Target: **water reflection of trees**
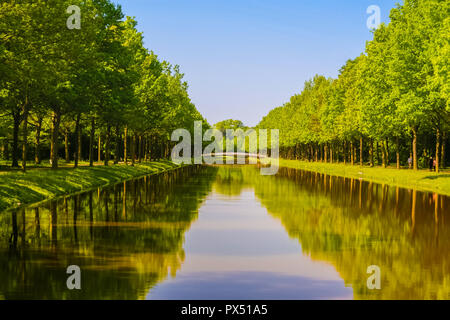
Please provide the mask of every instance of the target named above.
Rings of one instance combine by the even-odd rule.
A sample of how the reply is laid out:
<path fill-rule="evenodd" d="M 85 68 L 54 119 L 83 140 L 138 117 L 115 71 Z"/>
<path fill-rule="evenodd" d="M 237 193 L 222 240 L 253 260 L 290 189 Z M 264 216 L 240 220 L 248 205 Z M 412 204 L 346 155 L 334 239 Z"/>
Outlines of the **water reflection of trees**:
<path fill-rule="evenodd" d="M 132 299 L 143 298 L 150 288 L 170 275 L 174 276 L 184 260 L 183 242 L 185 233 L 196 218 L 199 206 L 210 191 L 217 168 L 189 167 L 112 186 L 45 203 L 36 207 L 3 213 L 0 218 L 0 297 L 52 299 L 69 298 Z M 73 264 L 80 265 L 82 272 L 82 290 L 67 290 L 66 285 L 66 267 Z"/>
<path fill-rule="evenodd" d="M 281 168 L 278 175 L 271 177 L 262 177 L 257 169 L 241 168 L 244 184 L 252 184 L 259 199 L 272 215 L 280 219 L 290 236 L 299 240 L 303 253 L 310 255 L 314 259 L 332 263 L 346 283 L 354 288 L 354 297 L 358 299 L 450 299 L 450 235 L 449 216 L 450 198 L 436 194 L 420 192 L 366 182 L 355 179 L 343 178 L 291 169 Z M 380 265 L 382 277 L 382 290 L 368 290 L 366 284 L 368 276 L 366 272 L 368 265 Z"/>
<path fill-rule="evenodd" d="M 214 190 L 219 193 L 224 195 L 231 196 L 236 196 L 240 194 L 244 188 L 252 186 L 244 180 L 243 170 L 240 170 L 241 166 L 220 166 L 216 176 L 216 179 L 213 185 Z"/>
<path fill-rule="evenodd" d="M 450 298 L 450 233 L 448 219 L 449 198 L 430 193 L 425 193 L 321 174 L 281 168 L 277 177 L 261 176 L 259 170 L 251 167 L 215 167 L 199 169 L 194 167 L 132 181 L 16 211 L 1 213 L 0 218 L 0 298 L 113 298 L 134 299 L 144 297 L 151 287 L 179 270 L 184 258 L 183 242 L 185 233 L 196 218 L 199 206 L 212 187 L 213 179 L 216 191 L 229 195 L 239 194 L 243 188 L 253 187 L 257 196 L 272 215 L 280 220 L 291 237 L 299 240 L 303 252 L 314 259 L 331 263 L 347 284 L 353 287 L 356 299 Z M 73 263 L 82 267 L 82 291 L 70 291 L 66 289 L 66 267 Z M 367 290 L 367 265 L 380 265 L 382 275 L 381 290 Z"/>

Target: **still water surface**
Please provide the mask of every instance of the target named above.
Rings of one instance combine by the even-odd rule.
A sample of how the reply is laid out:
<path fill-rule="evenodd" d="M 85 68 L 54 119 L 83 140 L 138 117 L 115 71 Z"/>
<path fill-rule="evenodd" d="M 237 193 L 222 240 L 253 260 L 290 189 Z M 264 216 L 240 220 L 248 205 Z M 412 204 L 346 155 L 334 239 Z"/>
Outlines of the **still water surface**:
<path fill-rule="evenodd" d="M 450 299 L 450 199 L 443 196 L 296 170 L 282 168 L 276 176 L 261 176 L 258 168 L 251 166 L 220 166 L 216 167 L 190 167 L 143 178 L 13 211 L 0 213 L 0 298 L 9 299 L 298 299 Z M 68 290 L 66 269 L 70 264 L 81 267 L 81 290 Z M 367 289 L 367 268 L 372 264 L 381 268 L 381 290 Z"/>

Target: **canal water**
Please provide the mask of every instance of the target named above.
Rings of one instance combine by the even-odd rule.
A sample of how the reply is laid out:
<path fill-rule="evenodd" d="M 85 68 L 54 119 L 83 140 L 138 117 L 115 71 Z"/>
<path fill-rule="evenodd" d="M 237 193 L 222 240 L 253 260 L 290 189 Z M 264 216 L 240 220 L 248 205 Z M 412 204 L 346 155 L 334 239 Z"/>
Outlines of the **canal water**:
<path fill-rule="evenodd" d="M 133 180 L 16 210 L 0 213 L 0 299 L 450 299 L 450 199 L 444 196 L 298 170 L 281 168 L 276 176 L 262 176 L 256 166 L 194 166 Z M 67 285 L 67 268 L 73 264 L 81 269 L 81 290 L 68 290 Z M 377 290 L 368 288 L 368 266 L 378 266 L 380 273 L 380 286 Z"/>

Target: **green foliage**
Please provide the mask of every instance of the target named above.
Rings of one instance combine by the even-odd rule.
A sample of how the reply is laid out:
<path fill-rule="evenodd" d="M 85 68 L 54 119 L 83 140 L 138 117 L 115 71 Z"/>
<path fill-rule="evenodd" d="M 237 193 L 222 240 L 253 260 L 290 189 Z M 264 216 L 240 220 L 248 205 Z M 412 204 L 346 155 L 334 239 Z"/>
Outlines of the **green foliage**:
<path fill-rule="evenodd" d="M 124 17 L 121 7 L 108 0 L 37 0 L 1 1 L 0 8 L 0 124 L 3 137 L 3 129 L 11 127 L 4 140 L 13 147 L 11 152 L 17 160 L 20 143 L 27 146 L 28 142 L 18 139 L 19 126 L 24 125 L 23 136 L 29 136 L 32 131 L 27 132 L 23 122 L 32 124 L 31 128 L 36 129 L 33 120 L 41 119 L 46 127 L 38 128 L 54 134 L 48 137 L 56 156 L 51 158 L 57 161 L 60 129 L 72 131 L 80 129 L 82 133 L 87 124 L 100 135 L 106 133 L 105 150 L 109 159 L 111 136 L 111 128 L 115 128 L 116 139 L 113 143 L 117 152 L 124 143 L 121 133 L 125 126 L 130 134 L 142 137 L 151 136 L 160 143 L 152 145 L 151 149 L 159 149 L 160 145 L 168 145 L 170 141 L 170 132 L 178 127 L 192 128 L 195 120 L 205 121 L 190 100 L 187 91 L 188 87 L 178 66 L 174 67 L 165 61 L 160 61 L 156 55 L 143 46 L 143 34 L 137 30 L 137 22 L 131 17 Z M 81 29 L 67 29 L 66 22 L 70 15 L 66 9 L 73 4 L 81 9 Z M 71 151 L 77 148 L 76 138 L 71 137 L 70 146 Z M 81 119 L 81 124 L 74 126 L 74 119 Z"/>
<path fill-rule="evenodd" d="M 214 127 L 215 129 L 219 130 L 225 135 L 227 129 L 235 130 L 240 129 L 245 129 L 244 124 L 239 120 L 227 119 L 229 120 L 224 120 L 215 124 Z"/>
<path fill-rule="evenodd" d="M 382 143 L 383 158 L 389 163 L 389 152 L 388 141 L 394 141 L 397 147 L 398 159 L 404 159 L 414 152 L 415 162 L 419 156 L 419 151 L 415 151 L 416 144 L 423 141 L 421 146 L 423 153 L 432 154 L 432 138 L 436 131 L 436 157 L 441 157 L 445 164 L 445 153 L 439 150 L 439 146 L 445 143 L 448 136 L 450 120 L 448 67 L 450 58 L 449 29 L 450 2 L 438 0 L 405 0 L 404 4 L 392 9 L 390 16 L 391 22 L 375 30 L 373 40 L 367 43 L 365 52 L 355 59 L 349 61 L 341 68 L 338 78 L 334 80 L 318 76 L 305 83 L 304 89 L 300 94 L 294 95 L 288 103 L 273 110 L 259 122 L 258 127 L 280 129 L 280 145 L 283 149 L 281 155 L 292 158 L 317 159 L 317 152 L 327 162 L 326 155 L 333 155 L 336 150 L 335 160 L 346 160 L 349 152 L 353 163 L 356 158 L 354 147 L 359 141 L 377 141 Z M 409 150 L 408 140 L 415 146 Z M 361 153 L 367 154 L 367 147 Z M 420 135 L 418 143 L 416 135 Z"/>

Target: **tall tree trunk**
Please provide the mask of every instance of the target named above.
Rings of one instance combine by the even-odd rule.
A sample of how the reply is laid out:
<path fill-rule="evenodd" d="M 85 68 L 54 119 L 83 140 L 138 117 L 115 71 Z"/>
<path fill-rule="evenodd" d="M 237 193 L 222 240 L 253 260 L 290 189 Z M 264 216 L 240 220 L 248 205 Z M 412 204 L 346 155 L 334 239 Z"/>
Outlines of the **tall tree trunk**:
<path fill-rule="evenodd" d="M 81 115 L 79 112 L 76 117 L 75 132 L 75 145 L 74 164 L 74 168 L 76 168 L 78 167 L 80 148 L 80 135 L 81 137 L 80 130 L 81 132 L 80 125 L 80 119 Z"/>
<path fill-rule="evenodd" d="M 150 136 L 147 137 L 148 143 L 147 149 L 148 155 L 148 160 L 151 161 L 152 155 L 152 151 L 151 146 L 152 148 L 152 143 L 151 141 L 152 137 Z"/>
<path fill-rule="evenodd" d="M 138 162 L 141 163 L 142 157 L 142 135 L 139 135 L 139 139 L 138 154 Z"/>
<path fill-rule="evenodd" d="M 445 160 L 445 153 L 446 137 L 446 133 L 444 129 L 442 136 L 442 140 L 441 155 L 441 168 L 444 169 L 445 169 L 446 165 Z"/>
<path fill-rule="evenodd" d="M 136 135 L 137 134 L 133 133 L 131 147 L 131 165 L 133 166 L 135 165 L 136 151 Z"/>
<path fill-rule="evenodd" d="M 36 143 L 35 144 L 35 164 L 39 164 L 41 163 L 40 150 L 40 139 L 42 126 L 43 118 L 42 116 L 38 116 L 36 131 L 35 136 Z"/>
<path fill-rule="evenodd" d="M 98 140 L 98 162 L 101 162 L 101 133 L 99 133 Z"/>
<path fill-rule="evenodd" d="M 330 145 L 330 153 L 329 151 L 330 155 L 330 163 L 333 163 L 333 142 L 331 142 Z"/>
<path fill-rule="evenodd" d="M 116 136 L 115 151 L 114 164 L 118 164 L 120 159 L 119 160 L 120 156 L 119 154 L 120 150 L 120 144 L 121 138 L 120 129 L 119 125 L 116 125 L 116 133 L 115 131 Z"/>
<path fill-rule="evenodd" d="M 12 167 L 19 167 L 18 161 L 19 145 L 19 134 L 20 124 L 22 120 L 22 118 L 19 112 L 13 114 L 13 133 L 12 154 Z"/>
<path fill-rule="evenodd" d="M 440 130 L 438 127 L 436 130 L 436 152 L 435 159 L 436 163 L 435 170 L 437 174 L 439 171 L 439 160 L 440 142 Z"/>
<path fill-rule="evenodd" d="M 414 126 L 412 129 L 413 137 L 413 157 L 413 168 L 415 171 L 418 170 L 417 151 L 417 130 Z"/>
<path fill-rule="evenodd" d="M 385 141 L 385 145 L 386 161 L 386 166 L 389 166 L 390 164 L 390 159 L 389 142 L 387 138 Z"/>
<path fill-rule="evenodd" d="M 351 161 L 351 165 L 354 165 L 354 152 L 353 139 L 350 143 L 350 149 L 351 147 L 350 155 Z"/>
<path fill-rule="evenodd" d="M 148 158 L 148 141 L 147 137 L 144 137 L 144 162 L 147 162 Z"/>
<path fill-rule="evenodd" d="M 110 141 L 111 129 L 111 125 L 109 124 L 107 124 L 107 129 L 105 141 L 105 148 L 104 165 L 107 167 L 110 159 Z"/>
<path fill-rule="evenodd" d="M 151 134 L 148 139 L 149 139 L 149 160 L 152 161 L 153 157 L 154 146 L 153 137 Z"/>
<path fill-rule="evenodd" d="M 59 109 L 58 109 L 53 112 L 52 121 L 52 125 L 51 144 L 51 148 L 50 152 L 51 164 L 52 169 L 57 169 L 58 167 L 58 144 L 59 130 L 61 117 L 61 113 Z"/>
<path fill-rule="evenodd" d="M 94 160 L 93 156 L 94 150 L 94 145 L 95 127 L 95 119 L 92 115 L 91 122 L 90 136 L 89 151 L 89 166 L 92 167 L 93 167 Z"/>
<path fill-rule="evenodd" d="M 376 147 L 377 161 L 377 165 L 380 165 L 380 154 L 379 141 L 376 142 Z"/>
<path fill-rule="evenodd" d="M 167 141 L 165 144 L 165 159 L 169 159 L 169 144 Z"/>
<path fill-rule="evenodd" d="M 397 169 L 400 169 L 400 146 L 399 137 L 396 137 L 396 157 Z"/>
<path fill-rule="evenodd" d="M 413 142 L 411 138 L 409 145 L 409 156 L 411 160 L 411 163 L 412 161 L 413 157 L 413 153 L 412 151 L 413 147 L 412 146 Z M 409 169 L 411 169 L 412 162 L 411 164 L 408 163 L 409 167 Z"/>
<path fill-rule="evenodd" d="M 346 142 L 344 139 L 343 144 L 343 160 L 345 166 L 347 161 L 346 148 Z"/>
<path fill-rule="evenodd" d="M 127 153 L 127 126 L 125 126 L 124 133 L 124 161 L 126 165 L 128 164 Z"/>
<path fill-rule="evenodd" d="M 83 158 L 82 155 L 82 128 L 80 123 L 77 137 L 77 150 L 78 150 L 77 154 L 78 162 L 81 162 Z"/>
<path fill-rule="evenodd" d="M 373 167 L 374 165 L 374 151 L 373 138 L 371 138 L 370 141 L 370 167 Z"/>
<path fill-rule="evenodd" d="M 382 156 L 382 164 L 383 168 L 386 168 L 387 166 L 387 159 L 386 159 L 387 157 L 385 141 L 382 140 L 381 142 Z"/>
<path fill-rule="evenodd" d="M 29 112 L 28 101 L 27 99 L 23 108 L 23 128 L 22 147 L 22 169 L 25 173 L 26 170 L 27 152 L 28 124 L 28 114 Z"/>
<path fill-rule="evenodd" d="M 67 127 L 64 132 L 65 150 L 65 159 L 66 163 L 68 163 L 70 162 L 69 145 L 69 133 Z"/>
<path fill-rule="evenodd" d="M 323 146 L 322 144 L 318 144 L 319 160 L 321 162 L 323 162 Z"/>
<path fill-rule="evenodd" d="M 360 147 L 359 145 L 360 153 L 359 157 L 360 159 L 360 166 L 363 166 L 363 161 L 364 163 L 363 158 L 363 138 L 364 137 L 360 136 Z"/>

